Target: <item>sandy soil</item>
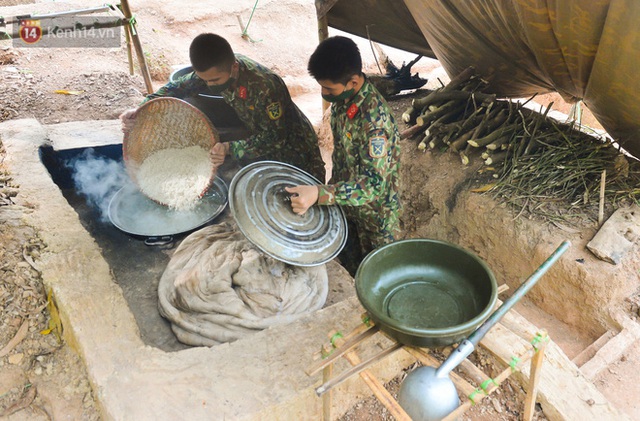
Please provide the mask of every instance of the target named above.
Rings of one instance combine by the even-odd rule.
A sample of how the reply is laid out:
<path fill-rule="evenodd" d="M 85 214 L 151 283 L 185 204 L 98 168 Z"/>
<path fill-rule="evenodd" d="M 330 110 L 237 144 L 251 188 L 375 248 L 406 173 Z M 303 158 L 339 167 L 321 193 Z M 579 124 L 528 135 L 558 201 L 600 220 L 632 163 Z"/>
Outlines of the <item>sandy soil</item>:
<path fill-rule="evenodd" d="M 3 280 L 0 286 L 0 350 L 3 346 L 7 353 L 0 351 L 0 419 L 15 420 L 65 419 L 74 420 L 99 420 L 100 416 L 81 362 L 68 345 L 57 340 L 55 310 L 47 305 L 46 292 L 30 256 L 38 256 L 38 233 L 20 223 L 20 213 L 27 211 L 12 204 L 11 197 L 21 193 L 11 182 L 11 175 L 3 170 L 0 152 L 0 258 Z M 139 0 L 131 2 L 154 88 L 164 84 L 173 70 L 188 62 L 187 51 L 190 40 L 200 32 L 216 32 L 226 37 L 237 52 L 243 53 L 272 68 L 284 77 L 296 102 L 317 126 L 321 126 L 322 112 L 317 85 L 306 73 L 306 61 L 317 42 L 314 2 L 300 0 L 262 1 L 252 15 L 253 1 L 224 0 L 196 2 L 188 7 L 177 1 Z M 13 48 L 11 42 L 0 41 L 0 121 L 23 118 L 35 118 L 44 124 L 93 119 L 115 119 L 121 112 L 138 104 L 145 92 L 145 84 L 136 61 L 134 74 L 130 74 L 124 38 L 121 47 L 113 49 L 88 48 L 74 49 Z M 614 366 L 615 376 L 600 376 L 598 386 L 625 411 L 640 417 L 640 409 L 632 399 L 636 392 L 625 373 L 640 367 L 636 349 Z M 519 410 L 513 402 L 522 402 L 522 390 L 516 385 L 511 385 L 488 404 L 466 415 L 466 419 L 485 420 L 517 420 Z M 9 16 L 26 13 L 74 10 L 96 6 L 90 1 L 24 3 L 4 0 L 0 15 Z M 371 399 L 359 403 L 342 419 L 355 421 L 392 419 L 379 403 Z M 422 59 L 412 68 L 430 81 L 426 88 L 438 87 L 449 79 L 436 60 Z M 377 72 L 378 67 L 371 47 L 366 40 L 358 40 L 367 72 Z M 588 344 L 583 336 L 567 334 L 565 348 L 575 355 Z M 382 46 L 385 52 L 397 66 L 414 59 L 414 55 Z M 554 109 L 567 113 L 570 107 L 556 95 L 550 94 L 539 99 L 543 103 L 555 101 Z M 583 121 L 593 127 L 600 127 L 587 111 Z M 414 206 L 415 218 L 431 210 L 426 207 Z M 250 24 L 244 38 L 238 21 Z M 390 390 L 395 391 L 399 382 L 388 384 Z M 418 182 L 414 197 L 421 197 Z M 536 419 L 546 419 L 539 412 Z"/>

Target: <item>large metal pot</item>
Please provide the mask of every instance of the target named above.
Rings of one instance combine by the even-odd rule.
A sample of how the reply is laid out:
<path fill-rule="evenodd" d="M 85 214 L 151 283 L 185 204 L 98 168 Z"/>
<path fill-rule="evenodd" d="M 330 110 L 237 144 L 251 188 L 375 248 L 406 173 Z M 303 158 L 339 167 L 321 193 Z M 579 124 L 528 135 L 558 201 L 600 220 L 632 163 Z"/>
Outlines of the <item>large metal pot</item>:
<path fill-rule="evenodd" d="M 226 208 L 228 201 L 228 187 L 220 177 L 215 177 L 214 182 L 193 209 L 181 211 L 171 209 L 150 199 L 142 193 L 133 183 L 123 186 L 111 199 L 108 210 L 109 220 L 120 230 L 132 235 L 154 239 L 158 239 L 192 231 L 210 222 Z"/>
<path fill-rule="evenodd" d="M 360 265 L 355 276 L 356 292 L 359 300 L 375 323 L 385 332 L 403 344 L 422 347 L 442 347 L 456 343 L 467 337 L 490 316 L 497 300 L 497 284 L 493 274 L 484 261 L 472 253 L 458 246 L 442 241 L 427 239 L 410 239 L 395 242 L 378 248 L 366 257 Z"/>

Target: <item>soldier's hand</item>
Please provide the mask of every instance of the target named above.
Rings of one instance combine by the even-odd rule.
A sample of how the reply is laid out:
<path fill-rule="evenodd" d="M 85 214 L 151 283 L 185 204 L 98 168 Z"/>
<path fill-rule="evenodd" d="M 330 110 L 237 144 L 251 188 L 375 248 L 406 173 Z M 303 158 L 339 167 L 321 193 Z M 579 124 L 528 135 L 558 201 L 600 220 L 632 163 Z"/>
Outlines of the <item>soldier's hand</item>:
<path fill-rule="evenodd" d="M 286 187 L 285 190 L 289 193 L 291 193 L 291 203 L 293 212 L 297 214 L 302 215 L 313 205 L 317 202 L 319 194 L 318 186 L 312 185 L 313 186 L 306 185 L 301 185 L 293 187 Z"/>
<path fill-rule="evenodd" d="M 126 134 L 130 132 L 133 128 L 138 109 L 134 108 L 135 109 L 130 109 L 123 112 L 119 117 L 121 121 L 122 125 L 122 132 Z"/>
<path fill-rule="evenodd" d="M 216 143 L 212 148 L 210 152 L 210 159 L 214 167 L 216 168 L 220 166 L 224 163 L 225 157 L 229 151 L 229 145 L 228 141 L 223 143 Z"/>

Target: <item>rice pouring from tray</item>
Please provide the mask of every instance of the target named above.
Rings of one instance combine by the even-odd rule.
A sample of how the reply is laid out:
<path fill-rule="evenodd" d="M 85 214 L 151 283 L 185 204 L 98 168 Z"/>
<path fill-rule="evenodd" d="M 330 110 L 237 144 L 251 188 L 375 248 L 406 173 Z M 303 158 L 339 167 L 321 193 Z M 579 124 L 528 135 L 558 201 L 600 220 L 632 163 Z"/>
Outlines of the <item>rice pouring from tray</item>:
<path fill-rule="evenodd" d="M 191 209 L 196 205 L 208 187 L 214 174 L 214 169 L 209 156 L 209 151 L 199 146 L 191 146 L 183 148 L 169 148 L 158 150 L 147 157 L 140 166 L 136 176 L 140 190 L 151 199 L 167 206 L 172 209 L 182 211 Z"/>

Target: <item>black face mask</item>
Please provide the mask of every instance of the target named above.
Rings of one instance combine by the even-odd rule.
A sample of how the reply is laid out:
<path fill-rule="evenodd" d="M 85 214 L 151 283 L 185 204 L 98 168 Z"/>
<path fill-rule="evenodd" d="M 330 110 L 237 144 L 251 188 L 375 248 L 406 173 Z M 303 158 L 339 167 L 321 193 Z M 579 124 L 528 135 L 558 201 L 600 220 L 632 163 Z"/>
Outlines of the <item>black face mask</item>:
<path fill-rule="evenodd" d="M 322 98 L 329 102 L 334 102 L 343 101 L 352 97 L 354 94 L 355 89 L 352 89 L 348 90 L 344 90 L 341 94 L 337 95 L 322 95 Z"/>
<path fill-rule="evenodd" d="M 211 93 L 215 94 L 219 94 L 226 90 L 227 89 L 235 83 L 235 78 L 230 77 L 226 82 L 218 85 L 208 85 L 208 89 Z"/>

